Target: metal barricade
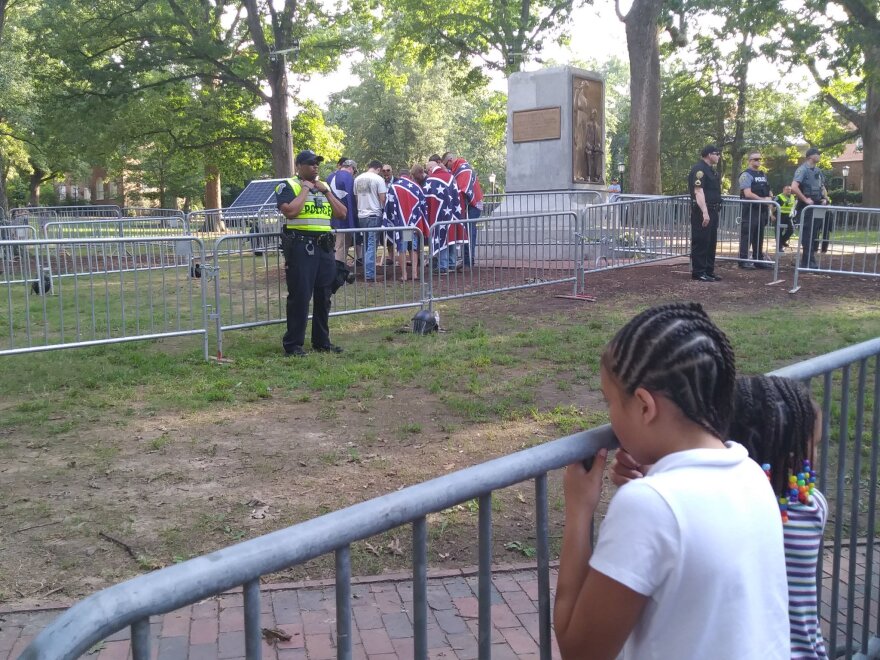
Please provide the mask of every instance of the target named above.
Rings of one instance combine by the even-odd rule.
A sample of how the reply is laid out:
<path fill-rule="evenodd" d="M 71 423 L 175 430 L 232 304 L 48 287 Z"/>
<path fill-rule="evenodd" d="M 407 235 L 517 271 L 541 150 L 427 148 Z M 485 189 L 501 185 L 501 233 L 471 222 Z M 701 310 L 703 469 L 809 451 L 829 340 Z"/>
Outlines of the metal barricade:
<path fill-rule="evenodd" d="M 192 237 L 166 237 L 162 238 L 70 239 L 15 241 L 0 241 L 0 255 L 10 255 L 17 250 L 18 256 L 3 259 L 0 271 L 0 295 L 5 302 L 6 311 L 0 333 L 0 355 L 170 337 L 197 335 L 202 336 L 204 355 L 208 358 L 206 300 L 204 282 L 192 268 L 191 256 L 204 260 L 204 246 L 200 240 Z M 120 264 L 120 254 L 136 256 Z"/>
<path fill-rule="evenodd" d="M 0 224 L 0 241 L 22 241 L 35 240 L 37 237 L 37 231 L 33 226 L 26 224 L 17 225 L 11 224 Z M 4 274 L 9 273 L 9 277 L 15 278 L 15 264 L 22 253 L 21 247 L 15 243 L 11 243 L 0 246 L 0 273 Z M 23 281 L 25 280 L 13 280 L 10 281 Z"/>
<path fill-rule="evenodd" d="M 526 214 L 498 215 L 476 219 L 435 223 L 431 229 L 430 246 L 444 244 L 451 225 L 462 225 L 467 233 L 474 226 L 476 239 L 473 248 L 473 260 L 459 261 L 466 246 L 471 249 L 466 241 L 434 253 L 434 258 L 438 260 L 438 278 L 430 277 L 427 298 L 431 302 L 573 281 L 576 294 L 578 265 L 582 260 L 581 248 L 576 237 L 579 229 L 577 211 Z M 447 268 L 442 267 L 446 257 Z"/>
<path fill-rule="evenodd" d="M 42 236 L 47 239 L 78 238 L 177 236 L 189 235 L 189 228 L 185 217 L 179 216 L 152 217 L 148 216 L 135 217 L 113 218 L 93 220 L 69 220 L 46 222 L 43 227 Z"/>
<path fill-rule="evenodd" d="M 773 270 L 772 281 L 778 281 L 781 233 L 783 223 L 780 224 L 781 210 L 777 202 L 770 200 L 750 200 L 726 196 L 722 200 L 719 215 L 718 240 L 716 254 L 716 260 L 736 260 L 740 267 Z"/>
<path fill-rule="evenodd" d="M 413 657 L 427 658 L 427 614 L 428 514 L 477 497 L 479 504 L 478 533 L 478 656 L 489 659 L 492 639 L 492 492 L 528 480 L 534 480 L 539 643 L 541 659 L 551 658 L 548 489 L 547 472 L 593 456 L 601 448 L 617 444 L 608 425 L 563 438 L 400 490 L 110 587 L 80 601 L 45 628 L 21 656 L 23 660 L 76 658 L 103 639 L 131 625 L 133 660 L 150 658 L 150 616 L 160 615 L 243 584 L 244 652 L 250 660 L 261 658 L 260 577 L 334 551 L 336 559 L 336 630 L 337 658 L 352 658 L 350 544 L 403 525 L 413 525 Z M 827 529 L 833 532 L 833 565 L 828 578 L 819 567 L 819 594 L 832 591 L 830 607 L 829 658 L 841 653 L 849 657 L 877 642 L 878 601 L 875 580 L 878 561 L 876 507 L 880 455 L 880 338 L 778 370 L 776 374 L 809 381 L 821 377 L 824 420 L 818 487 L 826 494 L 834 513 Z M 856 379 L 855 411 L 850 393 L 851 375 Z M 870 444 L 861 444 L 870 427 Z M 848 452 L 855 463 L 849 469 Z M 849 536 L 848 550 L 842 543 Z"/>
<path fill-rule="evenodd" d="M 585 209 L 583 213 L 583 225 L 579 235 L 584 251 L 583 267 L 587 270 L 615 269 L 689 255 L 690 246 L 690 203 L 687 198 L 677 197 L 645 196 L 636 199 L 597 205 Z"/>
<path fill-rule="evenodd" d="M 834 275 L 854 275 L 880 278 L 880 209 L 834 206 L 822 206 L 814 205 L 802 210 L 799 219 L 799 243 L 792 292 L 800 290 L 799 276 L 801 272 L 817 272 Z"/>
<path fill-rule="evenodd" d="M 218 355 L 223 356 L 223 335 L 224 331 L 285 323 L 287 290 L 284 262 L 280 244 L 280 232 L 222 235 L 213 244 L 213 257 L 206 270 L 214 285 L 214 308 L 209 315 L 217 329 Z M 422 287 L 425 277 L 425 259 L 418 259 L 419 279 L 413 280 L 408 275 L 412 268 L 407 268 L 407 280 L 395 263 L 388 264 L 391 252 L 388 240 L 394 240 L 395 228 L 377 228 L 336 230 L 336 240 L 350 246 L 345 258 L 356 281 L 344 285 L 333 294 L 331 315 L 335 316 L 372 311 L 382 311 L 422 306 L 424 297 Z M 372 235 L 376 249 L 375 277 L 367 280 L 362 250 L 356 251 L 355 245 L 364 246 Z M 405 243 L 411 243 L 415 230 L 407 229 L 397 238 Z M 421 241 L 418 251 L 408 252 L 409 259 L 422 252 Z"/>
<path fill-rule="evenodd" d="M 817 566 L 817 592 L 820 596 L 817 604 L 820 618 L 829 622 L 825 635 L 828 657 L 865 658 L 869 648 L 875 649 L 869 657 L 880 658 L 880 598 L 878 592 L 880 577 L 880 524 L 878 520 L 877 499 L 880 488 L 880 338 L 869 341 L 777 370 L 772 374 L 798 379 L 809 384 L 822 409 L 822 438 L 816 452 L 818 467 L 817 488 L 826 496 L 829 506 L 823 549 L 826 563 Z"/>
<path fill-rule="evenodd" d="M 146 207 L 134 207 L 126 206 L 121 209 L 121 213 L 122 217 L 144 217 L 155 218 L 160 217 L 185 219 L 186 215 L 182 210 L 174 209 Z"/>
<path fill-rule="evenodd" d="M 528 192 L 513 192 L 484 195 L 482 215 L 484 218 L 495 214 L 511 216 L 538 213 L 578 211 L 587 206 L 603 201 L 604 192 L 589 190 L 562 190 L 558 191 Z"/>
<path fill-rule="evenodd" d="M 27 224 L 35 228 L 38 235 L 41 234 L 42 227 L 46 222 L 58 220 L 58 215 L 53 210 L 43 207 L 22 207 L 10 209 L 10 223 L 16 225 Z"/>
<path fill-rule="evenodd" d="M 259 222 L 265 211 L 275 212 L 275 209 L 267 209 L 262 206 L 244 206 L 231 209 L 220 208 L 191 211 L 187 216 L 189 227 L 193 234 L 206 237 L 210 235 L 238 234 L 255 230 L 258 226 Z"/>

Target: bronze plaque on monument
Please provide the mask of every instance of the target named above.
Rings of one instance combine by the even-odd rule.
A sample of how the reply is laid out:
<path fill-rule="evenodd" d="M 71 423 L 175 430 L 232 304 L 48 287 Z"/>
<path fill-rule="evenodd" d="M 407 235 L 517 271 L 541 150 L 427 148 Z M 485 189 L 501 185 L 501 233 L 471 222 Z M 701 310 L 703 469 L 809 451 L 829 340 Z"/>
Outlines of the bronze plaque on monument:
<path fill-rule="evenodd" d="M 561 108 L 557 106 L 524 111 L 514 111 L 512 119 L 512 138 L 514 143 L 561 139 Z"/>

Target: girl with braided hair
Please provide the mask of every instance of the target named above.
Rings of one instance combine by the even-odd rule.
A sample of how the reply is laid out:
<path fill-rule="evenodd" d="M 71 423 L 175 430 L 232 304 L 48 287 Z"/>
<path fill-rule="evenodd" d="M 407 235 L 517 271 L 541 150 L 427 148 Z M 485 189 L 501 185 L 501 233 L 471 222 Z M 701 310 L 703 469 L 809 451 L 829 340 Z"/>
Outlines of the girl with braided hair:
<path fill-rule="evenodd" d="M 767 376 L 739 377 L 736 386 L 735 413 L 728 436 L 745 446 L 752 458 L 763 467 L 779 500 L 783 527 L 788 584 L 788 607 L 791 641 L 791 658 L 799 660 L 826 659 L 827 655 L 818 619 L 816 578 L 820 547 L 827 517 L 828 505 L 823 495 L 814 487 L 815 477 L 813 466 L 816 445 L 821 435 L 821 413 L 805 385 L 787 378 Z"/>
<path fill-rule="evenodd" d="M 612 498 L 594 552 L 590 543 L 590 521 L 599 501 L 607 451 L 601 450 L 589 472 L 579 463 L 567 467 L 564 478 L 566 511 L 555 607 L 555 631 L 563 658 L 618 658 L 659 659 L 789 659 L 789 634 L 785 565 L 779 508 L 767 478 L 739 443 L 725 442 L 733 409 L 735 365 L 729 341 L 697 303 L 664 305 L 641 312 L 618 332 L 603 352 L 600 374 L 612 427 L 621 445 L 637 465 L 652 465 L 648 475 L 623 485 Z"/>

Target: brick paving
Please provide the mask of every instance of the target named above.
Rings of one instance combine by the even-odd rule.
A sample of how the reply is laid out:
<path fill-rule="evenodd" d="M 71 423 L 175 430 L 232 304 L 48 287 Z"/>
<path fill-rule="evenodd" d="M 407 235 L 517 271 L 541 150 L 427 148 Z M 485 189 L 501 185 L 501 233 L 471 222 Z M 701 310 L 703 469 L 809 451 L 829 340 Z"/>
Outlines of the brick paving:
<path fill-rule="evenodd" d="M 336 656 L 335 590 L 324 582 L 298 585 L 270 585 L 263 588 L 261 627 L 278 629 L 290 636 L 290 641 L 263 642 L 263 658 L 270 660 L 334 660 Z M 151 619 L 151 656 L 158 660 L 235 660 L 244 658 L 244 625 L 241 593 L 225 594 Z M 413 658 L 412 583 L 402 575 L 355 579 L 352 586 L 352 626 L 353 658 L 368 660 L 407 660 Z M 439 571 L 428 579 L 428 658 L 440 660 L 474 660 L 477 656 L 477 578 L 472 571 Z M 492 602 L 492 656 L 494 660 L 538 658 L 537 573 L 532 567 L 498 571 L 493 577 Z M 41 611 L 0 613 L 0 660 L 14 660 L 36 633 L 59 614 L 59 609 Z M 131 657 L 128 628 L 93 648 L 84 658 L 92 660 L 126 660 Z M 555 585 L 556 569 L 551 570 L 551 585 Z M 554 641 L 554 658 L 560 657 Z"/>
<path fill-rule="evenodd" d="M 270 660 L 333 660 L 336 656 L 335 593 L 331 583 L 325 581 L 299 584 L 269 585 L 263 588 L 261 626 L 285 632 L 291 639 L 273 644 L 263 640 L 263 658 Z M 225 594 L 151 619 L 152 657 L 158 660 L 234 660 L 244 658 L 244 628 L 241 592 Z M 412 605 L 412 582 L 403 575 L 354 579 L 352 587 L 352 624 L 353 658 L 368 660 L 410 660 L 413 656 Z M 428 588 L 428 658 L 440 660 L 474 660 L 477 656 L 477 578 L 472 569 L 429 573 Z M 493 660 L 538 658 L 537 574 L 534 568 L 521 566 L 495 571 L 491 595 Z M 880 592 L 880 564 L 874 563 L 870 598 L 866 598 L 866 555 L 861 545 L 853 554 L 844 546 L 840 560 L 840 582 L 837 648 L 842 648 L 848 623 L 846 619 L 850 574 L 850 559 L 854 554 L 855 602 L 853 613 L 853 638 L 859 640 L 863 624 L 876 631 Z M 37 611 L 0 613 L 0 660 L 15 660 L 32 638 L 64 608 Z M 98 660 L 126 660 L 131 658 L 128 628 L 97 645 L 84 658 Z M 823 631 L 828 639 L 832 564 L 830 553 L 826 552 L 822 599 Z M 551 590 L 555 587 L 557 572 L 551 568 Z M 553 658 L 560 656 L 553 640 Z M 869 603 L 866 622 L 865 602 Z"/>

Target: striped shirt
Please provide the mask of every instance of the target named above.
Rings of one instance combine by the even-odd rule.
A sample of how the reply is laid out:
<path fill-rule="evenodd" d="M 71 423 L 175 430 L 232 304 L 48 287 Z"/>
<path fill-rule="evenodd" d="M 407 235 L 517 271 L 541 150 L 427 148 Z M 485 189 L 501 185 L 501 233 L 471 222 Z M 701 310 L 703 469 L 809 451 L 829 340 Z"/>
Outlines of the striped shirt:
<path fill-rule="evenodd" d="M 811 504 L 788 503 L 788 522 L 783 525 L 786 563 L 789 592 L 789 614 L 791 634 L 791 656 L 792 660 L 826 659 L 827 655 L 818 620 L 816 576 L 820 545 L 827 517 L 828 506 L 824 497 L 818 490 L 814 490 Z"/>

